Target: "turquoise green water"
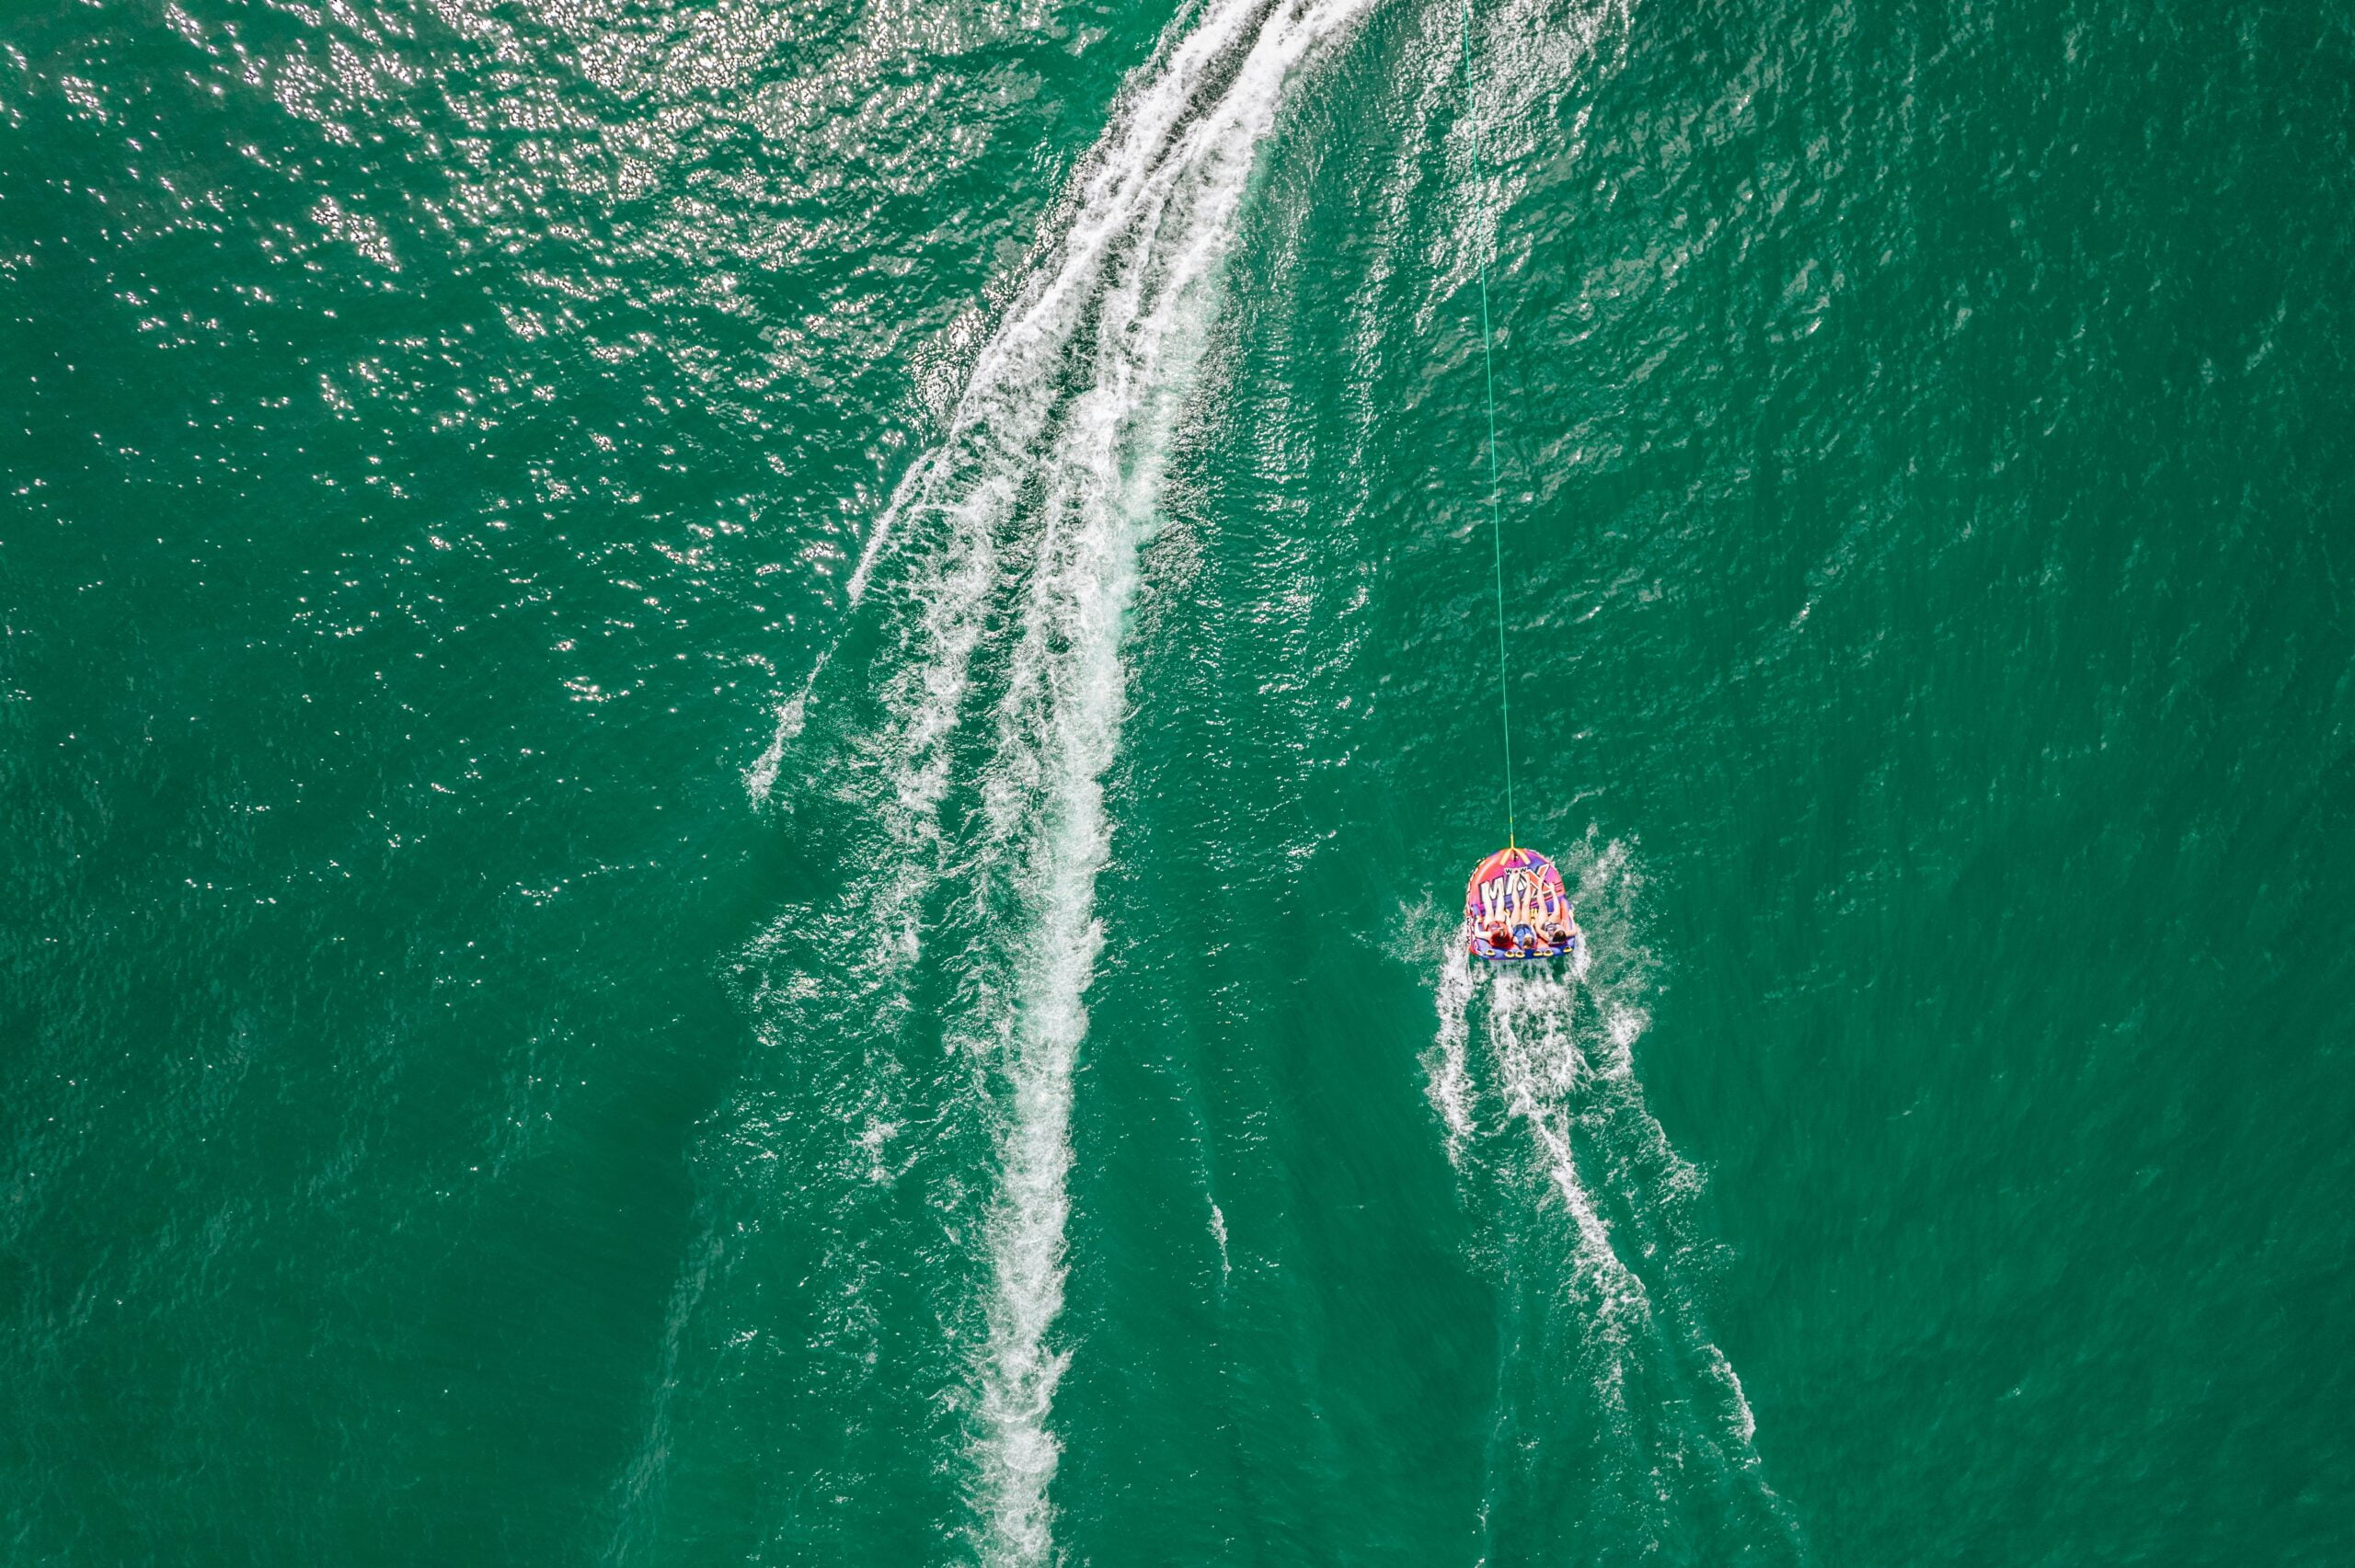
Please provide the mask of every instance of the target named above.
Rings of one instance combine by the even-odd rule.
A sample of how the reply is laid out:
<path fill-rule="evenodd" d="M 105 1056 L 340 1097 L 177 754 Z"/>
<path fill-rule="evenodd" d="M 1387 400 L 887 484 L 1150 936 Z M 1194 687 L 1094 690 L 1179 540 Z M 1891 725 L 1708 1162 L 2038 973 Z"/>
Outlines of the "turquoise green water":
<path fill-rule="evenodd" d="M 1110 7 L 181 0 L 17 9 L 0 23 L 0 1561 L 29 1563 L 2339 1563 L 2353 1554 L 2355 918 L 2355 32 L 2340 8 L 2002 0 L 1959 6 L 1476 6 L 1484 181 L 1473 180 L 1455 7 L 1359 0 Z M 1520 837 L 1563 861 L 1591 943 L 1578 972 L 1497 979 L 1450 958 L 1464 875 L 1501 840 L 1476 266 L 1492 241 Z"/>

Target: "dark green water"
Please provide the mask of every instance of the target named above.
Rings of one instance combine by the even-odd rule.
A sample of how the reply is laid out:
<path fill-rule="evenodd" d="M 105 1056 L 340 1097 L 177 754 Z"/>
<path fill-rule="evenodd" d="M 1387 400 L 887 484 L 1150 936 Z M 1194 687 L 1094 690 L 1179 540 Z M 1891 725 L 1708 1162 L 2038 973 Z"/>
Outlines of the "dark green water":
<path fill-rule="evenodd" d="M 0 1561 L 15 1563 L 2340 1563 L 2355 1556 L 2355 27 L 2342 6 L 2156 4 L 1477 6 L 1485 184 L 1473 184 L 1454 7 L 1368 0 L 1146 7 L 145 0 L 13 9 L 0 24 Z M 1521 837 L 1563 860 L 1592 941 L 1579 974 L 1498 979 L 1449 958 L 1464 874 L 1501 839 L 1476 264 L 1493 233 Z"/>

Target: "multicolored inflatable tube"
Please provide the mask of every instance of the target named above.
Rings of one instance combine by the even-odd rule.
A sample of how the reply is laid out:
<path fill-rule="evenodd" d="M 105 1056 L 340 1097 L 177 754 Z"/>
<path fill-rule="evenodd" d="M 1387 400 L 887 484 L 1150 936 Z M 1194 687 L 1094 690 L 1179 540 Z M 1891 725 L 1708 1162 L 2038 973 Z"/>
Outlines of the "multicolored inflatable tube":
<path fill-rule="evenodd" d="M 1480 862 L 1467 884 L 1465 912 L 1470 956 L 1491 962 L 1525 961 L 1560 957 L 1574 952 L 1581 937 L 1558 869 L 1545 855 L 1515 846 L 1498 851 Z"/>

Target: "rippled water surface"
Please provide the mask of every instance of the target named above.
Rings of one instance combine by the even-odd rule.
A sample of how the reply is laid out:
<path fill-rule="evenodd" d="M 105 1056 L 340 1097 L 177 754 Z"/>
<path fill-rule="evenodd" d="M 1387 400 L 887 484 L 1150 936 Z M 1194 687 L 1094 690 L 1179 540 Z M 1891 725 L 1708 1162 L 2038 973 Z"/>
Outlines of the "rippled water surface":
<path fill-rule="evenodd" d="M 1351 0 L 851 6 L 626 0 L 106 0 L 0 17 L 0 1562 L 32 1563 L 2338 1563 L 2355 1554 L 2355 29 L 2337 9 L 2093 0 L 1881 7 Z M 1461 876 L 1502 838 L 1477 277 L 1491 260 L 1520 836 L 1561 861 L 1591 939 L 1575 967 L 1500 977 L 1453 956 Z"/>

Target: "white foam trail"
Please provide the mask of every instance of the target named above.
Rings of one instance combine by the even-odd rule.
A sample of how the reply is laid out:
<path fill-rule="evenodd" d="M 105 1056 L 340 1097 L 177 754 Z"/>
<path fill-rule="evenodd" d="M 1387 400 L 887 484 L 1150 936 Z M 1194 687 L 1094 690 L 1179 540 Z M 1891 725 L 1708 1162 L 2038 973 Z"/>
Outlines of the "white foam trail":
<path fill-rule="evenodd" d="M 845 592 L 896 601 L 880 723 L 825 778 L 861 795 L 879 848 L 858 907 L 813 913 L 855 955 L 854 979 L 879 1011 L 905 1004 L 898 977 L 915 957 L 925 898 L 952 873 L 976 916 L 948 1036 L 986 1087 L 1001 1179 L 984 1227 L 990 1274 L 971 1454 L 979 1556 L 990 1565 L 1040 1564 L 1052 1556 L 1051 1487 L 1060 1451 L 1048 1420 L 1067 1355 L 1051 1341 L 1063 1297 L 1073 1074 L 1088 1018 L 1083 1001 L 1102 938 L 1094 898 L 1110 837 L 1100 779 L 1115 755 L 1129 696 L 1120 635 L 1160 496 L 1165 452 L 1195 385 L 1223 271 L 1258 148 L 1272 129 L 1288 82 L 1312 51 L 1345 31 L 1372 0 L 1207 0 L 1173 29 L 1122 96 L 1109 131 L 1077 172 L 1061 220 L 976 361 L 940 443 L 904 477 L 871 532 Z M 945 834 L 942 812 L 986 647 L 1010 618 L 994 722 L 971 833 Z M 744 776 L 755 801 L 768 797 L 808 710 L 817 671 L 780 710 L 773 741 Z M 899 1119 L 877 1070 L 858 1092 L 870 1118 Z"/>
<path fill-rule="evenodd" d="M 990 1565 L 1039 1564 L 1052 1555 L 1051 1486 L 1060 1453 L 1049 1419 L 1066 1354 L 1050 1337 L 1063 1308 L 1073 1076 L 1100 934 L 1094 898 L 1109 836 L 1099 778 L 1114 756 L 1128 695 L 1120 635 L 1159 494 L 1164 450 L 1190 395 L 1252 166 L 1294 70 L 1360 13 L 1369 0 L 1209 0 L 1178 23 L 1127 89 L 956 404 L 945 439 L 903 478 L 871 532 L 846 591 L 877 612 L 879 721 L 859 735 L 836 730 L 809 787 L 838 793 L 858 824 L 857 877 L 847 894 L 790 912 L 752 947 L 766 1038 L 810 1051 L 810 1028 L 827 1029 L 821 1125 L 842 1129 L 826 1164 L 830 1192 L 869 1187 L 879 1159 L 858 1127 L 914 1125 L 921 1102 L 949 1094 L 930 1126 L 978 1122 L 993 1135 L 999 1181 L 977 1229 L 986 1271 L 967 1420 L 976 1554 Z M 970 901 L 939 925 L 969 943 L 952 970 L 961 989 L 946 1013 L 951 1086 L 905 1054 L 914 967 L 944 879 Z M 812 698 L 814 670 L 744 779 L 756 802 L 774 789 Z M 846 1279 L 845 1337 L 873 1337 L 856 1318 L 856 1284 L 875 1265 L 855 1231 L 828 1251 L 826 1272 Z M 976 694 L 1002 681 L 994 733 L 979 774 L 960 734 L 983 709 Z M 982 811 L 944 828 L 949 789 L 977 785 Z M 943 1245 L 964 1246 L 962 1217 L 943 1219 Z M 841 1019 L 874 1020 L 843 1038 Z"/>
<path fill-rule="evenodd" d="M 1569 1136 L 1568 1098 L 1591 1071 L 1568 1028 L 1572 996 L 1568 983 L 1552 977 L 1509 972 L 1495 975 L 1490 990 L 1489 1028 L 1508 1115 L 1524 1124 L 1570 1217 L 1578 1238 L 1574 1273 L 1592 1301 L 1594 1333 L 1589 1348 L 1598 1356 L 1597 1388 L 1614 1414 L 1624 1414 L 1628 1353 L 1637 1335 L 1651 1326 L 1652 1305 L 1647 1289 L 1614 1250 L 1608 1222 L 1599 1214 L 1580 1180 Z"/>
<path fill-rule="evenodd" d="M 1272 130 L 1286 84 L 1309 52 L 1350 26 L 1367 0 L 1273 5 L 1249 0 L 1205 7 L 1191 30 L 1167 48 L 1129 97 L 1087 180 L 1072 224 L 1073 252 L 1098 268 L 1077 275 L 1068 265 L 1040 300 L 1089 292 L 1094 317 L 1086 388 L 1073 400 L 1044 465 L 1043 524 L 983 785 L 985 871 L 1005 880 L 1025 919 L 1004 957 L 1011 995 L 994 1024 L 1010 1095 L 1001 1122 L 1002 1188 L 989 1228 L 995 1283 L 982 1373 L 980 1480 L 984 1561 L 1004 1565 L 1044 1563 L 1051 1554 L 1051 1484 L 1061 1448 L 1047 1422 L 1067 1356 L 1049 1337 L 1063 1305 L 1073 1073 L 1087 1018 L 1082 1000 L 1102 937 L 1094 889 L 1109 848 L 1100 778 L 1113 758 L 1128 698 L 1120 632 L 1135 588 L 1138 548 L 1153 526 L 1168 440 L 1197 378 L 1223 267 L 1259 144 Z"/>
<path fill-rule="evenodd" d="M 1451 1096 L 1476 1095 L 1485 1078 L 1502 1103 L 1505 1123 L 1525 1131 L 1537 1172 L 1561 1201 L 1571 1224 L 1570 1285 L 1589 1320 L 1583 1345 L 1595 1391 L 1622 1438 L 1638 1440 L 1659 1413 L 1628 1408 L 1629 1379 L 1656 1368 L 1686 1391 L 1677 1404 L 1699 1421 L 1676 1440 L 1717 1486 L 1770 1522 L 1797 1556 L 1805 1551 L 1796 1521 L 1767 1482 L 1752 1445 L 1756 1425 L 1734 1368 L 1705 1332 L 1686 1265 L 1707 1247 L 1690 1232 L 1689 1199 L 1701 1189 L 1701 1173 L 1675 1153 L 1635 1077 L 1632 1048 L 1649 1022 L 1640 1003 L 1650 963 L 1636 938 L 1629 906 L 1638 882 L 1623 844 L 1594 845 L 1591 836 L 1579 854 L 1574 898 L 1590 933 L 1576 966 L 1565 976 L 1509 970 L 1465 979 L 1465 961 L 1453 955 L 1439 970 L 1440 1032 L 1430 1054 L 1434 1104 L 1454 1070 Z M 1476 1061 L 1469 1052 L 1472 1001 L 1486 995 L 1488 1052 Z M 1620 1215 L 1620 1234 L 1596 1199 L 1603 1193 Z M 1466 1118 L 1465 1140 L 1483 1136 Z M 1451 1125 L 1451 1153 L 1460 1140 Z"/>
<path fill-rule="evenodd" d="M 1426 1054 L 1427 1093 L 1445 1129 L 1447 1151 L 1451 1163 L 1460 1165 L 1465 1150 L 1474 1135 L 1468 1057 L 1469 1006 L 1477 986 L 1468 953 L 1468 929 L 1461 929 L 1450 944 L 1439 975 L 1435 996 L 1440 1028 L 1432 1049 Z"/>

